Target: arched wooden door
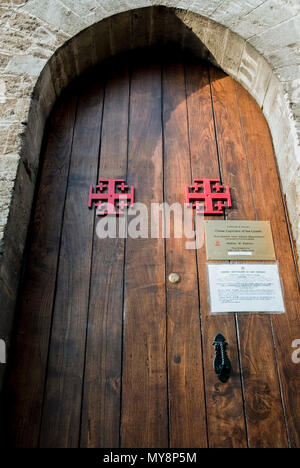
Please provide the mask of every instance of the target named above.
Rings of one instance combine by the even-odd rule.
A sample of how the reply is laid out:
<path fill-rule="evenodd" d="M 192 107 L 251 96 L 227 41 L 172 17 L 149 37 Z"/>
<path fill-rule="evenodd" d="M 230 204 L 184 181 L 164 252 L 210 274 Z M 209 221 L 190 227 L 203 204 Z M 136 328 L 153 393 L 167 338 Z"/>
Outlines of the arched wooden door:
<path fill-rule="evenodd" d="M 283 447 L 300 445 L 299 365 L 292 362 L 292 340 L 300 338 L 299 301 L 297 277 L 272 146 L 266 122 L 258 106 L 243 88 L 217 68 L 186 57 L 159 56 L 157 51 L 155 56 L 118 58 L 87 76 L 70 88 L 57 105 L 49 122 L 43 152 L 43 162 L 17 321 L 15 357 L 11 365 L 8 388 L 7 421 L 10 443 L 17 446 L 71 447 Z M 228 219 L 271 220 L 276 250 L 284 285 L 287 313 L 281 316 L 243 315 L 209 316 L 205 248 L 187 251 L 184 239 L 100 239 L 95 235 L 96 212 L 87 208 L 88 188 L 101 178 L 122 178 L 136 187 L 136 200 L 150 206 L 151 202 L 185 203 L 185 186 L 195 178 L 220 178 L 232 188 L 233 208 L 227 213 Z M 230 380 L 225 384 L 220 383 L 213 369 L 213 338 L 219 331 L 227 337 L 233 370 Z M 180 274 L 181 282 L 173 285 L 167 279 L 172 271 Z"/>

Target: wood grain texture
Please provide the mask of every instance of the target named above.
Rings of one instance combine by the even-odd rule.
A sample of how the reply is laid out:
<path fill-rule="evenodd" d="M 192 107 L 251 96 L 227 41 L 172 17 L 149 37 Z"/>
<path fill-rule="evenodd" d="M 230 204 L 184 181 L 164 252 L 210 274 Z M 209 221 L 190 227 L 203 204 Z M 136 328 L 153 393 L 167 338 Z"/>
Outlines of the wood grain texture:
<path fill-rule="evenodd" d="M 5 436 L 10 444 L 16 447 L 36 447 L 38 443 L 49 341 L 56 275 L 58 262 L 61 231 L 73 135 L 76 106 L 76 91 L 73 89 L 69 96 L 64 95 L 57 106 L 48 125 L 48 136 L 43 155 L 44 163 L 42 169 L 33 222 L 26 271 L 22 288 L 22 297 L 17 312 L 18 316 L 16 341 L 13 360 L 10 371 L 11 378 L 7 391 L 9 399 L 6 409 L 9 420 L 8 425 L 8 431 Z"/>
<path fill-rule="evenodd" d="M 71 159 L 64 219 L 62 231 L 62 238 L 53 321 L 51 336 L 49 360 L 40 439 L 40 447 L 70 448 L 78 446 L 79 436 L 86 333 L 92 244 L 94 223 L 87 206 L 87 196 L 90 183 L 97 173 L 103 98 L 103 87 L 100 81 L 88 87 L 83 81 L 82 86 L 83 90 L 79 98 L 74 134 L 74 140 Z"/>
<path fill-rule="evenodd" d="M 211 316 L 209 310 L 209 296 L 206 266 L 206 253 L 205 244 L 197 252 L 197 257 L 202 325 L 204 370 L 205 380 L 209 446 L 221 448 L 238 447 L 242 448 L 247 446 L 242 394 L 235 321 L 233 316 Z M 213 114 L 208 66 L 195 64 L 195 62 L 186 63 L 186 82 L 189 123 L 189 132 L 191 153 L 192 173 L 193 178 L 219 178 L 220 174 Z M 214 349 L 212 345 L 215 335 L 220 332 L 225 336 L 229 344 L 228 352 L 232 366 L 231 378 L 226 385 L 219 382 L 213 369 Z M 215 219 L 213 216 L 205 219 Z"/>
<path fill-rule="evenodd" d="M 165 287 L 165 265 L 164 242 L 162 238 L 128 238 L 126 243 L 124 315 L 125 319 L 122 399 L 122 434 L 121 443 L 123 447 L 168 447 L 167 377 L 166 366 L 166 310 Z M 152 202 L 161 202 L 163 195 L 161 103 L 161 68 L 156 64 L 143 67 L 137 66 L 133 68 L 131 86 L 129 142 L 128 183 L 136 186 L 136 201 L 145 204 L 150 212 Z"/>
<path fill-rule="evenodd" d="M 119 440 L 121 391 L 122 333 L 123 297 L 124 239 L 114 238 L 99 239 L 94 231 L 89 311 L 84 388 L 81 434 L 81 447 L 119 447 Z M 106 81 L 100 156 L 99 178 L 122 178 L 126 181 L 127 161 L 128 113 L 129 107 L 129 78 L 128 65 L 119 63 L 107 73 Z M 90 211 L 90 217 L 94 216 L 94 210 Z M 96 222 L 101 218 L 97 217 Z"/>
<path fill-rule="evenodd" d="M 282 278 L 286 309 L 286 314 L 272 317 L 280 374 L 286 415 L 289 440 L 292 447 L 300 448 L 300 401 L 299 394 L 300 372 L 299 366 L 291 361 L 291 342 L 300 336 L 299 297 L 299 288 L 285 213 L 272 143 L 267 123 L 257 104 L 241 86 L 236 84 L 238 98 L 241 114 L 253 190 L 253 194 L 258 219 L 269 219 L 271 223 L 276 253 Z M 274 443 L 279 443 L 279 436 L 273 432 Z M 280 412 L 280 406 L 278 401 L 277 412 Z M 276 418 L 276 408 L 273 408 L 274 412 Z"/>
<path fill-rule="evenodd" d="M 176 284 L 167 283 L 168 343 L 168 358 L 170 413 L 170 441 L 171 447 L 207 447 L 207 441 L 202 361 L 201 337 L 200 322 L 196 256 L 195 250 L 187 250 L 185 246 L 186 238 L 173 238 L 174 233 L 172 225 L 170 238 L 166 238 L 166 272 L 167 276 L 172 272 L 178 273 L 181 277 L 180 283 Z M 165 201 L 169 204 L 185 202 L 185 185 L 191 182 L 191 171 L 188 134 L 184 68 L 182 63 L 170 63 L 163 66 L 163 108 L 164 144 Z"/>
<path fill-rule="evenodd" d="M 299 365 L 292 363 L 292 342 L 300 337 L 299 288 L 270 134 L 261 110 L 245 90 L 219 70 L 190 57 L 156 50 L 154 54 L 142 52 L 110 60 L 103 69 L 96 69 L 67 93 L 57 106 L 49 123 L 44 149 L 44 161 L 33 220 L 31 239 L 18 314 L 15 351 L 6 392 L 7 443 L 17 447 L 196 447 L 300 447 Z M 89 186 L 100 178 L 123 178 L 136 188 L 136 202 L 145 203 L 149 210 L 152 202 L 185 203 L 185 186 L 195 178 L 221 178 L 232 190 L 233 208 L 225 213 L 228 219 L 270 220 L 285 294 L 286 314 L 278 316 L 250 315 L 210 316 L 205 245 L 196 251 L 186 249 L 186 238 L 173 238 L 174 227 L 171 221 L 171 237 L 98 239 L 95 231 L 97 216 L 87 206 Z M 233 368 L 229 381 L 222 385 L 213 369 L 214 349 L 211 343 L 218 332 L 223 333 L 229 344 L 228 351 Z M 120 23 L 112 21 L 112 49 L 121 39 L 118 27 L 129 22 L 126 14 Z M 138 30 L 132 18 L 133 37 L 142 34 L 148 42 L 148 30 Z M 173 285 L 167 280 L 171 272 L 179 273 L 182 281 Z"/>
<path fill-rule="evenodd" d="M 238 314 L 237 319 L 241 357 L 244 391 L 246 417 L 250 447 L 257 448 L 287 447 L 287 442 L 283 409 L 281 403 L 281 399 L 271 325 L 269 316 L 259 315 L 246 315 Z M 221 171 L 224 183 L 232 187 L 234 209 L 228 210 L 228 219 L 256 219 L 256 204 L 260 205 L 260 200 L 254 201 L 247 154 L 245 147 L 234 81 L 222 72 L 211 68 L 212 89 L 218 141 L 220 153 Z M 268 212 L 266 212 L 264 220 L 268 218 Z"/>

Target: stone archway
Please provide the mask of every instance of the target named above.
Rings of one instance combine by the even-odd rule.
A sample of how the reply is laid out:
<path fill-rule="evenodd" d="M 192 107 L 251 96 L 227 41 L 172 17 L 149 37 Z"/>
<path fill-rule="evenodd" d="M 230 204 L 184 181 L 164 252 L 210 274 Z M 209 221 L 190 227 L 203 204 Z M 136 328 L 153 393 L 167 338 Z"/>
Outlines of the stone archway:
<path fill-rule="evenodd" d="M 2 210 L 0 230 L 1 246 L 1 272 L 0 295 L 5 313 L 1 317 L 1 338 L 9 339 L 22 259 L 39 161 L 40 150 L 45 122 L 56 99 L 68 84 L 90 66 L 122 51 L 168 41 L 177 43 L 199 55 L 208 58 L 242 84 L 254 97 L 262 108 L 270 127 L 294 236 L 299 250 L 298 222 L 299 210 L 297 206 L 300 157 L 296 130 L 298 126 L 299 96 L 297 92 L 297 42 L 299 38 L 299 6 L 292 0 L 288 6 L 279 0 L 275 2 L 277 15 L 273 15 L 267 8 L 269 2 L 257 0 L 246 6 L 241 2 L 235 2 L 235 11 L 231 10 L 228 1 L 191 2 L 181 1 L 152 2 L 145 0 L 130 2 L 105 1 L 100 4 L 96 1 L 82 2 L 48 0 L 42 4 L 35 0 L 23 1 L 13 0 L 14 8 L 5 9 L 10 2 L 2 2 L 2 20 L 6 51 L 2 56 L 3 67 L 0 76 L 0 98 L 3 104 L 1 131 L 1 147 L 0 175 L 3 188 L 0 197 L 0 205 Z M 267 15 L 265 24 L 258 24 L 260 34 L 251 36 L 258 15 Z M 154 7 L 155 3 L 172 7 L 185 9 Z M 282 65 L 277 72 L 276 64 Z M 271 34 L 278 35 L 274 41 Z M 278 76 L 281 72 L 283 84 Z M 280 11 L 285 19 L 281 20 Z"/>

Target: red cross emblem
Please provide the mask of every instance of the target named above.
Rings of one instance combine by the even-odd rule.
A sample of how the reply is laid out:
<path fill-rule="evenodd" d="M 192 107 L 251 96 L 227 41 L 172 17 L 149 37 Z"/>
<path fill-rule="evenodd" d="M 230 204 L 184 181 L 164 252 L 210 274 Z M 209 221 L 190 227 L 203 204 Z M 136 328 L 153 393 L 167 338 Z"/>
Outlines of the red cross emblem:
<path fill-rule="evenodd" d="M 223 214 L 224 207 L 231 208 L 232 204 L 229 186 L 223 187 L 218 179 L 194 179 L 194 185 L 190 186 L 186 186 L 186 202 L 196 208 L 196 213 L 204 213 L 204 215 L 218 215 Z"/>
<path fill-rule="evenodd" d="M 128 193 L 129 187 L 123 179 L 100 179 L 95 191 L 93 190 L 93 186 L 90 185 L 88 207 L 91 208 L 94 201 L 96 202 L 97 212 L 98 216 L 111 214 L 118 215 L 124 214 L 124 209 L 130 205 L 133 205 L 134 201 L 134 186 L 131 186 L 130 191 Z"/>

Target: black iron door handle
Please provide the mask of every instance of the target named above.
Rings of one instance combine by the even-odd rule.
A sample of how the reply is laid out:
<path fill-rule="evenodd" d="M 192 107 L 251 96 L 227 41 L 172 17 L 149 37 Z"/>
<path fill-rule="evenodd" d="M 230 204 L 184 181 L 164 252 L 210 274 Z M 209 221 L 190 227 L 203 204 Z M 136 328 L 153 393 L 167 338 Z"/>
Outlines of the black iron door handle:
<path fill-rule="evenodd" d="M 231 369 L 231 364 L 226 351 L 227 345 L 228 345 L 223 335 L 219 333 L 214 339 L 213 344 L 215 348 L 214 367 L 215 371 L 218 376 L 219 380 L 225 384 L 228 380 L 230 375 Z"/>

